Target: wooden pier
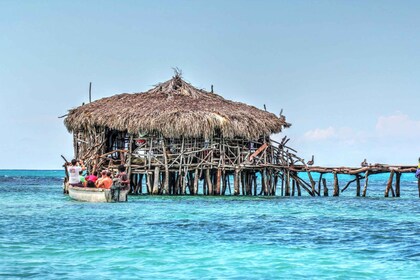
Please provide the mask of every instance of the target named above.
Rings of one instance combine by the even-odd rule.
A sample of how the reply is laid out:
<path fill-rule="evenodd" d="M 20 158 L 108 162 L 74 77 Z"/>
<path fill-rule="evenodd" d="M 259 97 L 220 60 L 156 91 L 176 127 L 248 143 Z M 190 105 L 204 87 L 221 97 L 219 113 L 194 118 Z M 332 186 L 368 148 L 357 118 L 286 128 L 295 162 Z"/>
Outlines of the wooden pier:
<path fill-rule="evenodd" d="M 363 167 L 331 167 L 309 166 L 299 165 L 301 166 L 291 166 L 290 170 L 294 172 L 309 172 L 307 173 L 315 172 L 320 174 L 318 182 L 318 189 L 317 194 L 321 196 L 321 182 L 324 188 L 323 191 L 324 196 L 328 196 L 329 192 L 323 175 L 328 173 L 333 174 L 334 179 L 333 184 L 333 196 L 338 196 L 348 188 L 351 184 L 356 183 L 356 196 L 360 196 L 365 197 L 368 189 L 369 175 L 389 173 L 389 178 L 386 185 L 384 187 L 384 197 L 389 197 L 390 192 L 393 197 L 400 197 L 401 191 L 401 184 L 400 182 L 401 174 L 406 173 L 410 173 L 414 174 L 417 170 L 417 166 L 400 165 L 374 164 Z M 349 181 L 348 181 L 344 187 L 340 189 L 338 178 L 339 174 L 351 175 L 355 178 Z M 311 186 L 317 183 L 312 179 L 312 175 L 308 177 L 311 182 Z M 418 179 L 418 186 L 419 198 L 420 196 L 420 179 Z M 361 180 L 364 180 L 364 184 L 363 189 L 361 189 Z M 394 184 L 394 178 L 395 176 L 395 182 Z"/>

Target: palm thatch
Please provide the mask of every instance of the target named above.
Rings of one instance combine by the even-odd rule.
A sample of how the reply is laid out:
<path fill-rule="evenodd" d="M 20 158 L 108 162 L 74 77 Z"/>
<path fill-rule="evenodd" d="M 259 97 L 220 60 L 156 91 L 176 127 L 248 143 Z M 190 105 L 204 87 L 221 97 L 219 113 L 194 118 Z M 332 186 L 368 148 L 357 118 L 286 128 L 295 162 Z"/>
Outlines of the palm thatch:
<path fill-rule="evenodd" d="M 245 104 L 227 100 L 216 94 L 199 89 L 184 81 L 178 73 L 173 78 L 144 93 L 120 94 L 98 100 L 71 110 L 64 122 L 69 131 L 88 130 L 97 127 L 102 127 L 132 133 L 147 133 L 156 132 L 160 133 L 165 137 L 211 137 L 216 130 L 225 138 L 242 137 L 248 139 L 257 139 L 262 136 L 280 132 L 282 128 L 290 126 L 283 117 L 279 118 L 273 114 Z"/>

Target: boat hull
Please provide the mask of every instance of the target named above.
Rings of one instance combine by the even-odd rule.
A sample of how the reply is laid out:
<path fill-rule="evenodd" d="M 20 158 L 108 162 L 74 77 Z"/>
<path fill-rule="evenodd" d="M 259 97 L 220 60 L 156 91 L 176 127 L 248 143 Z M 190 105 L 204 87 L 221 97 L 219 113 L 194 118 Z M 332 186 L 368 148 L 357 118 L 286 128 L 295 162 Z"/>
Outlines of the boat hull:
<path fill-rule="evenodd" d="M 67 187 L 70 198 L 80 201 L 87 202 L 126 202 L 127 200 L 128 190 L 119 190 L 119 196 L 113 198 L 111 192 L 112 191 L 108 189 L 94 188 L 78 187 L 69 185 Z M 114 190 L 116 191 L 118 195 L 118 190 Z"/>

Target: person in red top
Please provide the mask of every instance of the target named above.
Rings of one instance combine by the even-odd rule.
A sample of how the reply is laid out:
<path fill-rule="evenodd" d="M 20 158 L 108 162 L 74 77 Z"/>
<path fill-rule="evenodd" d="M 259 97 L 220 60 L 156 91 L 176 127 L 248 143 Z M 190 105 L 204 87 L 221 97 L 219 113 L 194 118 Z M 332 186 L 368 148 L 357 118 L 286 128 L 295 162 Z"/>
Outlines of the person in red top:
<path fill-rule="evenodd" d="M 110 189 L 113 183 L 112 179 L 111 178 L 111 172 L 108 171 L 106 174 L 106 177 L 103 179 L 98 183 L 97 188 Z"/>
<path fill-rule="evenodd" d="M 97 175 L 98 174 L 97 171 L 94 171 L 93 174 L 91 174 L 85 177 L 87 187 L 95 187 L 95 184 L 98 178 Z"/>

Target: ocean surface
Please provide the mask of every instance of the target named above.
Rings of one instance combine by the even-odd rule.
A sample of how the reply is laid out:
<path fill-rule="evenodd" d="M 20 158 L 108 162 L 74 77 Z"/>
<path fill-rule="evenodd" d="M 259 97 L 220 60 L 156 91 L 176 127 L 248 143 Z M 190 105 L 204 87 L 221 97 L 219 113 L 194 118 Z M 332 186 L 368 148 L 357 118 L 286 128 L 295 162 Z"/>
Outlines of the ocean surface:
<path fill-rule="evenodd" d="M 303 279 L 420 279 L 420 210 L 416 179 L 413 174 L 402 175 L 401 198 L 384 198 L 383 194 L 388 177 L 384 175 L 375 175 L 369 178 L 367 197 L 355 197 L 355 185 L 351 185 L 340 197 L 310 197 L 303 193 L 303 197 L 262 197 L 146 196 L 130 196 L 127 203 L 114 204 L 77 202 L 62 194 L 62 183 L 63 171 L 34 171 L 0 170 L 0 279 L 18 279 L 22 278 L 45 279 Z M 339 177 L 342 188 L 348 180 L 345 176 Z M 333 179 L 328 178 L 330 187 Z"/>

